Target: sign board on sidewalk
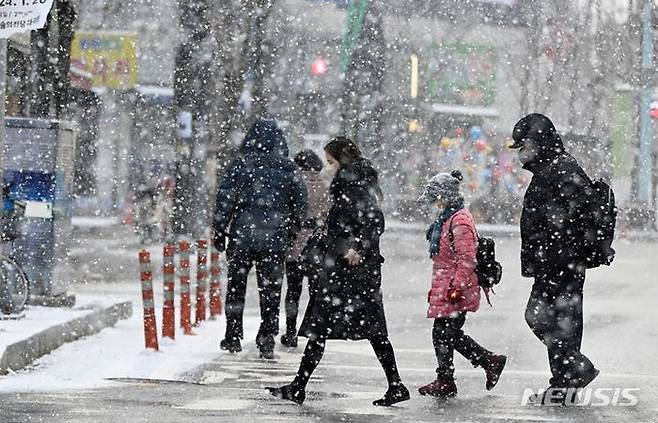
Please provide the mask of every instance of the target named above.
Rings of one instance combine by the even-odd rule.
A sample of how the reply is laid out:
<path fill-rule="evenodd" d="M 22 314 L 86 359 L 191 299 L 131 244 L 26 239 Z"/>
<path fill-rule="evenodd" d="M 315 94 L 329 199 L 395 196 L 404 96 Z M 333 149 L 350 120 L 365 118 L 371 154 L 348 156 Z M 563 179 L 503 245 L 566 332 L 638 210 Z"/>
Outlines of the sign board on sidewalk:
<path fill-rule="evenodd" d="M 0 0 L 0 38 L 7 38 L 14 34 L 44 28 L 48 14 L 53 4 L 53 0 Z"/>
<path fill-rule="evenodd" d="M 89 31 L 85 32 L 76 31 L 71 47 L 71 66 L 91 74 L 91 82 L 94 87 L 104 87 L 116 89 L 132 89 L 137 83 L 138 75 L 137 46 L 137 38 L 135 34 L 127 33 Z"/>
<path fill-rule="evenodd" d="M 192 138 L 193 133 L 192 122 L 192 113 L 188 111 L 180 111 L 177 115 L 177 123 L 178 121 L 177 130 L 177 137 L 184 139 Z"/>

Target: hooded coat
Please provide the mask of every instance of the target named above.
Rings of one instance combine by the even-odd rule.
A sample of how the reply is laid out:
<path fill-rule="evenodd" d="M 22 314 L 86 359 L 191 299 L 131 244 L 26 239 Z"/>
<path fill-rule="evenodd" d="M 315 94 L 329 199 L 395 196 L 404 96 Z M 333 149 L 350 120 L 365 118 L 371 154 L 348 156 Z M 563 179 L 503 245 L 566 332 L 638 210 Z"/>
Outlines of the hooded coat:
<path fill-rule="evenodd" d="M 265 252 L 282 253 L 289 248 L 306 215 L 307 203 L 307 194 L 305 185 L 293 162 L 288 157 L 288 148 L 286 140 L 281 131 L 273 121 L 259 119 L 247 134 L 240 148 L 240 156 L 228 167 L 225 176 L 218 189 L 213 224 L 214 232 L 229 236 L 228 250 L 240 249 L 255 252 Z"/>
<path fill-rule="evenodd" d="M 524 197 L 520 226 L 521 230 L 521 259 L 522 275 L 526 277 L 539 276 L 542 272 L 583 264 L 591 247 L 586 240 L 590 238 L 589 232 L 595 227 L 593 207 L 596 203 L 591 181 L 574 157 L 565 152 L 562 140 L 549 119 L 540 114 L 531 114 L 520 120 L 514 128 L 513 136 L 515 140 L 530 138 L 536 142 L 539 148 L 537 156 L 522 167 L 534 174 Z"/>
<path fill-rule="evenodd" d="M 299 332 L 300 336 L 315 337 L 323 337 L 329 339 L 369 339 L 380 336 L 388 336 L 381 290 L 381 267 L 384 260 L 380 253 L 379 240 L 385 229 L 384 216 L 379 207 L 372 189 L 377 174 L 367 160 L 361 160 L 352 164 L 341 166 L 330 187 L 333 203 L 327 218 L 326 249 L 323 268 L 318 281 L 318 290 L 310 300 Z M 362 260 L 357 266 L 350 266 L 344 258 L 349 249 L 353 249 L 361 255 Z"/>

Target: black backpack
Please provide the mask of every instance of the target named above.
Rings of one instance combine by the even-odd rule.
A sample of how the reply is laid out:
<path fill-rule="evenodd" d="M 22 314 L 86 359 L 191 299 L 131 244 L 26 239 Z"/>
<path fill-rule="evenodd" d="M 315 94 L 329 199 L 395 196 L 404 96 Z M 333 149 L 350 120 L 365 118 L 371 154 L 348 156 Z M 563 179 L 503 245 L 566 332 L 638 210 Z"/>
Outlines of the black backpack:
<path fill-rule="evenodd" d="M 585 238 L 586 242 L 585 257 L 586 264 L 588 268 L 594 268 L 603 265 L 610 265 L 614 259 L 615 255 L 615 251 L 611 246 L 614 238 L 617 214 L 614 191 L 606 182 L 601 179 L 597 179 L 590 182 L 594 194 L 590 197 L 594 203 L 590 205 L 593 215 L 590 222 L 591 226 L 585 229 Z"/>
<path fill-rule="evenodd" d="M 481 287 L 489 289 L 500 282 L 502 278 L 502 265 L 495 259 L 495 243 L 492 238 L 484 237 L 478 237 L 478 241 L 476 257 L 477 263 L 475 270 L 478 278 L 478 282 Z"/>
<path fill-rule="evenodd" d="M 483 288 L 489 289 L 498 284 L 502 279 L 502 265 L 495 259 L 495 243 L 492 238 L 484 237 L 480 237 L 478 234 L 478 239 L 476 257 L 476 266 L 475 271 L 478 278 L 478 284 Z M 455 249 L 454 244 L 454 237 L 451 225 L 449 235 L 453 250 Z"/>

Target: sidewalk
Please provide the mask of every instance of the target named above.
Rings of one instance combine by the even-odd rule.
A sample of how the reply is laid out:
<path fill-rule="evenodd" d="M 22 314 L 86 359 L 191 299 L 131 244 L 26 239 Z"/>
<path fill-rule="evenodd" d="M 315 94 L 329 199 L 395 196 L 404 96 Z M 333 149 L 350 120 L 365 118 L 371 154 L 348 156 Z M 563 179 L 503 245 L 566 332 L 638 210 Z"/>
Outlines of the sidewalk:
<path fill-rule="evenodd" d="M 479 235 L 491 237 L 520 237 L 520 229 L 519 225 L 478 224 L 477 227 Z M 618 225 L 616 232 L 616 240 L 621 241 L 633 241 L 658 242 L 658 232 L 653 230 L 623 230 Z M 429 224 L 419 223 L 415 222 L 411 223 L 393 219 L 389 219 L 386 223 L 387 230 L 393 232 L 404 232 L 425 234 Z"/>
<path fill-rule="evenodd" d="M 35 306 L 29 306 L 21 313 L 17 319 L 0 320 L 0 375 L 19 370 L 28 366 L 38 359 L 65 344 L 96 333 L 107 327 L 112 326 L 122 319 L 128 318 L 132 313 L 132 306 L 131 302 L 108 303 L 104 305 L 94 302 L 79 305 L 72 309 Z"/>

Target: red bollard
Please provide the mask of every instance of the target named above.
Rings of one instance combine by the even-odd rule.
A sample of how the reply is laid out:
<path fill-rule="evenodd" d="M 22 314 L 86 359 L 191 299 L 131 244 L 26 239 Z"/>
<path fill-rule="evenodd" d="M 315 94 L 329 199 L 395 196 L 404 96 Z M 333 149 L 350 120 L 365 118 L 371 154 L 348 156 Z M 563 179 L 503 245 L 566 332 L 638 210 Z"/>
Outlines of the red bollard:
<path fill-rule="evenodd" d="M 141 279 L 144 316 L 144 323 L 145 347 L 159 351 L 157 333 L 157 327 L 155 315 L 151 265 L 150 262 L 150 253 L 144 249 L 139 252 L 140 279 Z"/>
<path fill-rule="evenodd" d="M 175 246 L 172 244 L 168 244 L 164 246 L 163 253 L 163 269 L 164 291 L 163 314 L 163 321 L 162 336 L 175 340 L 175 315 L 174 292 L 174 283 L 175 273 L 174 258 Z"/>
<path fill-rule="evenodd" d="M 219 251 L 213 247 L 211 248 L 210 287 L 210 319 L 214 320 L 217 316 L 221 314 L 223 306 L 221 296 L 220 278 L 221 272 L 219 261 L 220 255 Z"/>
<path fill-rule="evenodd" d="M 180 318 L 181 326 L 185 335 L 195 335 L 192 331 L 191 320 L 190 282 L 190 244 L 184 240 L 179 243 L 180 263 L 180 302 L 181 314 Z"/>
<path fill-rule="evenodd" d="M 196 244 L 197 246 L 197 264 L 196 309 L 196 315 L 195 326 L 206 319 L 206 288 L 208 271 L 207 268 L 207 256 L 208 240 L 197 240 Z"/>

